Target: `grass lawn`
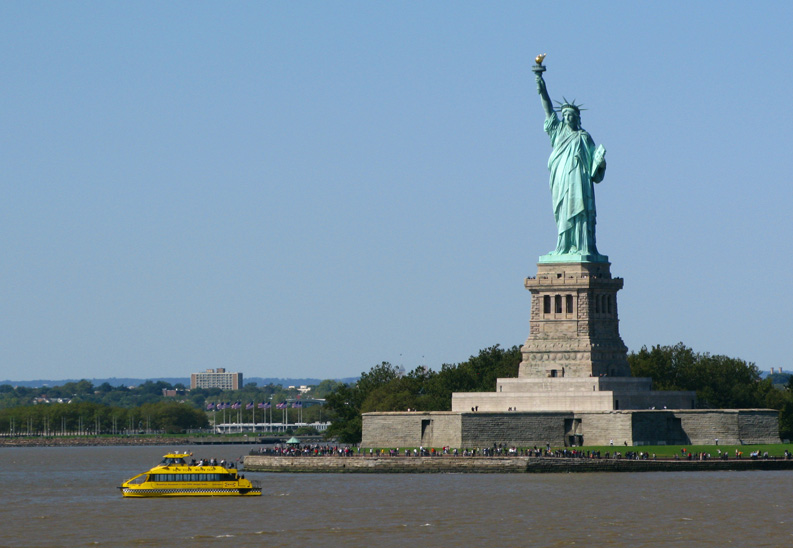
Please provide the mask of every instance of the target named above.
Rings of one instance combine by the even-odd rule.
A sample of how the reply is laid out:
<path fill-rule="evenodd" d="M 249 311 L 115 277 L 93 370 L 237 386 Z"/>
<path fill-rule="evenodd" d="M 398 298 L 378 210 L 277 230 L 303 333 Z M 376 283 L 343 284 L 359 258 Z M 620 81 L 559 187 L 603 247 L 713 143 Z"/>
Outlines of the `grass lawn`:
<path fill-rule="evenodd" d="M 607 453 L 620 452 L 623 456 L 628 452 L 643 452 L 651 455 L 655 454 L 657 458 L 672 458 L 676 455 L 683 456 L 682 449 L 686 449 L 687 453 L 709 453 L 712 459 L 718 457 L 719 451 L 728 453 L 729 459 L 734 459 L 737 451 L 742 452 L 742 458 L 749 459 L 752 452 L 759 451 L 762 456 L 766 451 L 770 457 L 784 457 L 785 449 L 793 454 L 793 444 L 732 445 L 668 445 L 652 446 L 648 445 L 636 446 L 617 445 L 569 447 L 565 448 L 571 450 L 573 449 L 585 451 L 600 451 L 602 457 Z M 398 455 L 403 456 L 406 449 L 413 453 L 413 447 L 401 447 Z M 378 455 L 381 449 L 388 455 L 390 448 L 377 448 L 372 451 Z M 361 449 L 361 455 L 369 453 L 369 448 Z M 556 447 L 552 446 L 552 450 L 562 450 L 566 447 Z M 438 455 L 442 454 L 442 448 L 435 448 Z M 463 448 L 458 448 L 459 453 L 462 454 Z M 424 449 L 432 450 L 431 446 Z M 517 448 L 521 449 L 531 449 L 529 448 Z M 540 448 L 545 449 L 545 445 Z"/>
<path fill-rule="evenodd" d="M 715 445 L 692 445 L 630 446 L 619 445 L 609 446 L 584 446 L 578 449 L 585 451 L 600 451 L 603 456 L 606 452 L 613 453 L 617 450 L 624 455 L 627 451 L 642 452 L 654 454 L 659 458 L 681 456 L 684 447 L 688 453 L 708 453 L 713 457 L 717 457 L 720 452 L 727 452 L 730 458 L 735 458 L 737 451 L 742 453 L 743 458 L 749 458 L 752 452 L 759 451 L 761 455 L 767 452 L 769 456 L 783 457 L 785 450 L 793 453 L 793 444 L 732 445 Z"/>

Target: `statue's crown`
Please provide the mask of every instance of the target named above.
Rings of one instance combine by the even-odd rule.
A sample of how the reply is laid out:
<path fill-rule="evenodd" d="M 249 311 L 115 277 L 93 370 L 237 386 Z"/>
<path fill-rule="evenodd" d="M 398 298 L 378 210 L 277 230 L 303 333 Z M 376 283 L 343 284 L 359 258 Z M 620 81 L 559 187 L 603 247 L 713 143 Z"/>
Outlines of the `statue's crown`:
<path fill-rule="evenodd" d="M 574 99 L 572 102 L 563 97 L 563 102 L 557 102 L 558 106 L 557 111 L 561 112 L 566 109 L 572 109 L 580 116 L 581 110 L 587 110 L 585 109 L 581 109 L 582 105 L 577 105 Z"/>

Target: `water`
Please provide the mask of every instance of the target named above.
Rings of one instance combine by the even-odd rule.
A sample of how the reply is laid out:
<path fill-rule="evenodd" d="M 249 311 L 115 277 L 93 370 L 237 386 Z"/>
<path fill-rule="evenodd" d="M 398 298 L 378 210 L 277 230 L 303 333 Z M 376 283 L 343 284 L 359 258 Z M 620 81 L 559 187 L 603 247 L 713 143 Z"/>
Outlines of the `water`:
<path fill-rule="evenodd" d="M 5 546 L 284 546 L 373 546 L 380 547 L 429 546 L 601 546 L 660 547 L 678 543 L 683 546 L 729 546 L 775 547 L 793 544 L 793 472 L 754 472 L 575 474 L 451 474 L 437 475 L 277 474 L 247 473 L 248 478 L 261 480 L 264 496 L 237 498 L 123 499 L 117 487 L 124 480 L 154 465 L 170 447 L 72 447 L 68 448 L 0 448 L 0 492 L 4 498 L 0 514 L 0 545 Z M 237 458 L 249 449 L 240 446 L 188 447 L 198 457 Z"/>

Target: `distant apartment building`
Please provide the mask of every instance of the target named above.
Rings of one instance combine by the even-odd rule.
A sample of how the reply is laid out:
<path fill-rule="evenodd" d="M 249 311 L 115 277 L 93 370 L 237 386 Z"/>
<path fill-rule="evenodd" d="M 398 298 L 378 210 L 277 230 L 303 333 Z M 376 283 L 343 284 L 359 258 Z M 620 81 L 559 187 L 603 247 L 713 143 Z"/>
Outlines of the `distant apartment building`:
<path fill-rule="evenodd" d="M 238 372 L 226 372 L 225 368 L 219 368 L 215 369 L 207 369 L 204 373 L 191 373 L 191 389 L 198 388 L 219 388 L 223 390 L 237 390 L 243 387 L 243 374 Z"/>

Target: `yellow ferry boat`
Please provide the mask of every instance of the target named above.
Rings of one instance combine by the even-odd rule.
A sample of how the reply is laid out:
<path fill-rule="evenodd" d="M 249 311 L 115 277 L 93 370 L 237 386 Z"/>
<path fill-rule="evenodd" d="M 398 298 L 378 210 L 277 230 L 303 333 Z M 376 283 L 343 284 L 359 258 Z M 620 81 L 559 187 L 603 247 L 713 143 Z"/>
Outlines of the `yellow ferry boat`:
<path fill-rule="evenodd" d="M 235 468 L 228 468 L 218 465 L 200 465 L 187 462 L 187 458 L 192 457 L 192 453 L 169 453 L 164 456 L 160 464 L 126 481 L 119 487 L 124 497 L 164 497 L 187 496 L 261 496 L 261 488 L 256 481 L 252 482 L 241 476 Z"/>

